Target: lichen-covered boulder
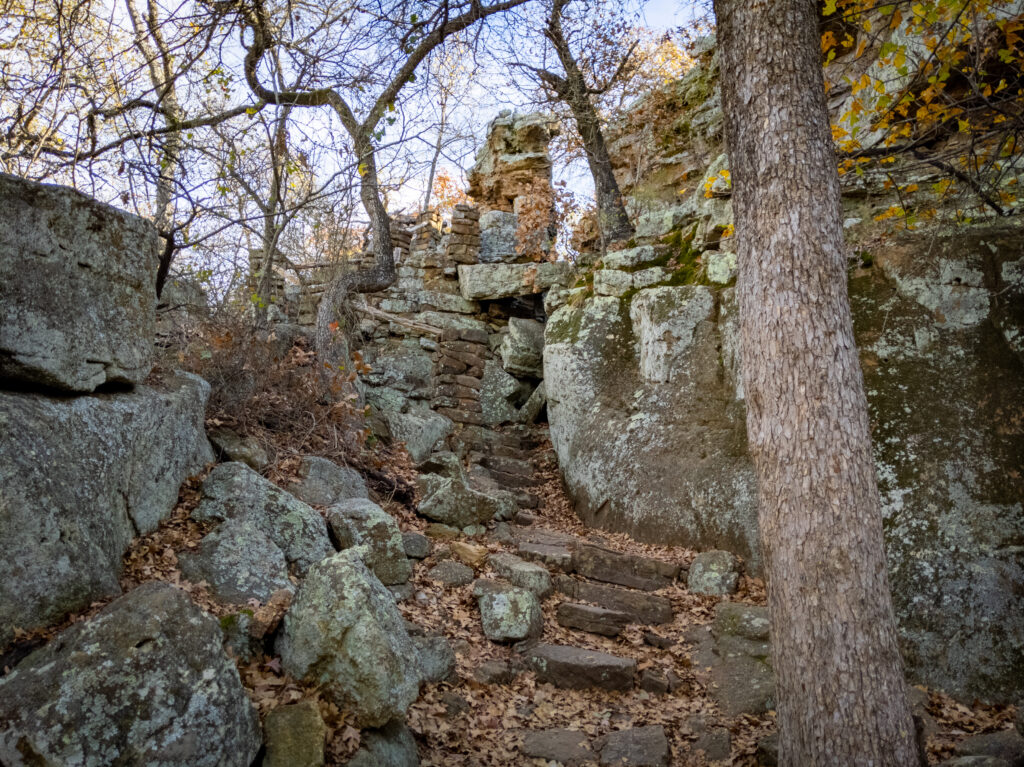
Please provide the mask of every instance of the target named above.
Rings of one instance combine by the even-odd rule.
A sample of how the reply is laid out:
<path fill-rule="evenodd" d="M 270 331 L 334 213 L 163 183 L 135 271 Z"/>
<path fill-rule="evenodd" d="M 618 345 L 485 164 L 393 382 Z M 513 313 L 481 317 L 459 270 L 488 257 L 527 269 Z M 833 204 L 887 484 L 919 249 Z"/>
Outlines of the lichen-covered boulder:
<path fill-rule="evenodd" d="M 405 552 L 401 532 L 394 518 L 370 500 L 355 498 L 334 504 L 327 510 L 327 522 L 337 542 L 343 549 L 355 546 L 365 547 L 367 554 L 363 561 L 384 585 L 393 585 L 407 582 L 412 572 L 412 566 Z"/>
<path fill-rule="evenodd" d="M 155 282 L 160 240 L 151 222 L 99 202 L 67 187 L 42 184 L 0 173 L 0 207 L 4 212 L 4 224 L 0 229 L 0 377 L 79 392 L 91 392 L 104 383 L 141 383 L 152 367 L 156 301 Z"/>
<path fill-rule="evenodd" d="M 65 630 L 49 644 L 20 663 L 13 672 L 0 680 L 0 762 L 10 767 L 45 765 L 131 765 L 140 767 L 249 767 L 261 746 L 260 724 L 235 668 L 223 652 L 220 627 L 179 590 L 165 583 L 151 582 L 112 602 L 93 618 Z"/>
<path fill-rule="evenodd" d="M 194 582 L 207 581 L 217 599 L 243 605 L 252 599 L 265 603 L 276 590 L 293 588 L 288 577 L 288 566 L 283 552 L 264 532 L 252 516 L 228 519 L 203 538 L 197 550 L 180 554 L 179 559 L 183 576 Z"/>
<path fill-rule="evenodd" d="M 397 717 L 401 717 L 418 695 L 421 673 L 415 660 L 416 651 L 390 593 L 366 567 L 357 546 L 322 561 L 311 568 L 284 620 L 283 629 L 276 647 L 288 674 L 320 684 L 324 693 L 341 706 L 350 709 L 362 726 L 380 726 Z"/>
<path fill-rule="evenodd" d="M 86 607 L 93 601 L 120 593 L 118 582 L 124 552 L 133 536 L 151 532 L 174 509 L 182 482 L 212 459 L 202 426 L 209 385 L 194 375 L 168 376 L 159 386 L 139 386 L 130 392 L 62 398 L 15 392 L 0 392 L 0 546 L 11 555 L 0 560 L 0 646 L 11 640 L 15 626 L 27 630 L 51 624 L 68 612 Z"/>
<path fill-rule="evenodd" d="M 724 331 L 716 322 L 716 299 L 708 287 L 687 285 L 644 289 L 627 298 L 595 297 L 580 306 L 565 305 L 547 321 L 544 355 L 545 388 L 551 437 L 567 487 L 583 520 L 590 525 L 628 533 L 646 542 L 673 542 L 698 548 L 724 548 L 742 555 L 756 572 L 759 565 L 756 478 L 746 455 L 744 411 L 723 362 Z"/>
<path fill-rule="evenodd" d="M 739 564 L 737 559 L 732 553 L 718 550 L 699 553 L 690 566 L 687 579 L 687 586 L 690 591 L 697 594 L 722 596 L 735 593 L 738 587 L 739 571 Z"/>
<path fill-rule="evenodd" d="M 307 504 L 320 505 L 328 505 L 345 499 L 369 497 L 366 483 L 361 474 L 351 467 L 341 466 L 327 459 L 316 456 L 304 456 L 299 467 L 299 481 L 288 487 L 289 492 Z"/>
<path fill-rule="evenodd" d="M 490 495 L 471 489 L 460 477 L 445 477 L 429 474 L 418 477 L 418 484 L 423 498 L 418 507 L 419 513 L 428 518 L 454 527 L 461 528 L 486 522 L 494 518 L 505 519 L 511 518 L 516 509 L 515 501 L 508 493 Z"/>
<path fill-rule="evenodd" d="M 299 575 L 304 574 L 313 564 L 334 553 L 323 517 L 309 506 L 267 480 L 241 462 L 229 462 L 216 467 L 202 484 L 202 500 L 192 514 L 195 520 L 222 522 L 233 519 L 244 520 L 255 526 L 278 547 Z"/>
<path fill-rule="evenodd" d="M 480 383 L 480 403 L 485 424 L 495 426 L 514 420 L 517 410 L 514 400 L 520 392 L 520 383 L 511 375 L 505 371 L 499 363 L 493 360 L 489 360 L 485 363 L 483 376 Z"/>
<path fill-rule="evenodd" d="M 539 637 L 543 629 L 543 616 L 540 603 L 536 595 L 526 589 L 497 582 L 482 580 L 474 583 L 474 591 L 480 611 L 483 630 L 488 639 L 497 642 L 513 642 Z"/>
<path fill-rule="evenodd" d="M 426 459 L 434 449 L 454 428 L 453 422 L 445 416 L 427 409 L 418 409 L 405 412 L 383 411 L 381 415 L 386 423 L 394 441 L 403 442 L 413 461 L 417 463 Z"/>
<path fill-rule="evenodd" d="M 215 451 L 218 460 L 244 463 L 256 471 L 262 471 L 269 465 L 270 459 L 262 445 L 253 437 L 240 435 L 233 429 L 225 427 L 218 427 L 208 430 L 207 434 Z"/>

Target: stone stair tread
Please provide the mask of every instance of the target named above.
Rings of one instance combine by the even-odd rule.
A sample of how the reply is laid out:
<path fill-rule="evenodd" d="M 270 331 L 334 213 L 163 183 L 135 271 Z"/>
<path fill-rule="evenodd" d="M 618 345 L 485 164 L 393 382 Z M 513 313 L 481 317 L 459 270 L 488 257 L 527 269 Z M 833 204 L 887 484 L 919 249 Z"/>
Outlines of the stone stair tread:
<path fill-rule="evenodd" d="M 541 484 L 542 480 L 529 476 L 522 476 L 518 474 L 513 474 L 491 468 L 485 469 L 493 480 L 508 488 L 526 488 L 535 487 Z"/>
<path fill-rule="evenodd" d="M 507 457 L 492 454 L 485 455 L 481 461 L 481 465 L 490 470 L 523 477 L 532 478 L 534 471 L 533 465 L 528 461 L 517 458 Z"/>
<path fill-rule="evenodd" d="M 518 556 L 528 561 L 537 562 L 549 567 L 565 572 L 571 572 L 573 558 L 571 550 L 564 546 L 559 545 L 524 542 L 519 542 L 517 549 Z"/>
<path fill-rule="evenodd" d="M 528 651 L 526 661 L 537 675 L 539 681 L 551 683 L 557 687 L 571 689 L 581 689 L 596 687 L 608 690 L 627 690 L 633 687 L 638 663 L 633 659 L 567 645 L 539 644 Z"/>
<path fill-rule="evenodd" d="M 512 526 L 513 535 L 521 542 L 574 548 L 580 540 L 575 536 L 546 528 L 531 525 L 530 527 L 518 526 Z"/>
<path fill-rule="evenodd" d="M 568 602 L 564 602 L 558 605 L 556 613 L 556 621 L 563 627 L 585 631 L 591 633 L 612 637 L 618 636 L 630 621 L 631 616 L 620 611 L 591 605 Z"/>
<path fill-rule="evenodd" d="M 653 625 L 669 623 L 674 619 L 670 600 L 666 597 L 645 592 L 586 580 L 578 580 L 568 575 L 560 574 L 553 577 L 555 589 L 575 600 L 592 603 L 604 608 L 623 612 L 631 617 L 632 622 Z"/>
<path fill-rule="evenodd" d="M 574 569 L 580 575 L 596 580 L 648 591 L 654 591 L 670 585 L 678 576 L 681 567 L 657 559 L 631 554 L 622 553 L 606 547 L 588 543 L 577 545 L 574 560 Z"/>

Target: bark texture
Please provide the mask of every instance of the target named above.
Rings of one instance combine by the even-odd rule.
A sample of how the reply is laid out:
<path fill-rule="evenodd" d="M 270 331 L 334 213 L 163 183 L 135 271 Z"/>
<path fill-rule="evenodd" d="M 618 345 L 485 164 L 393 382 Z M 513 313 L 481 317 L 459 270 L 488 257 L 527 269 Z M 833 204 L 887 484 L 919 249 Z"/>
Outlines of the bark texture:
<path fill-rule="evenodd" d="M 780 729 L 780 764 L 795 767 L 826 765 L 916 765 L 919 761 L 898 648 L 884 556 L 880 503 L 872 456 L 867 406 L 851 321 L 838 180 L 824 93 L 814 0 L 716 0 L 727 140 L 730 155 L 739 262 L 738 290 L 749 444 L 759 478 L 759 523 L 767 572 Z"/>
<path fill-rule="evenodd" d="M 546 70 L 534 69 L 537 75 L 572 111 L 595 185 L 595 198 L 598 214 L 598 222 L 604 245 L 633 238 L 634 229 L 627 215 L 601 128 L 600 119 L 591 97 L 603 91 L 591 88 L 571 51 L 561 23 L 562 10 L 569 0 L 554 0 L 545 34 L 552 45 L 565 72 L 564 77 Z M 604 87 L 605 91 L 614 82 L 615 76 Z M 633 52 L 631 47 L 625 58 Z"/>

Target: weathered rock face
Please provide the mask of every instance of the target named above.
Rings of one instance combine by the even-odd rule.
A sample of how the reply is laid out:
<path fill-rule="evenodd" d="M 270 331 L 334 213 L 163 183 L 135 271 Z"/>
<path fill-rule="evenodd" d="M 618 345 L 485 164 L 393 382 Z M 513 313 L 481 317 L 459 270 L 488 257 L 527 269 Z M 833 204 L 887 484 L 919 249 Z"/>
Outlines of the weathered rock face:
<path fill-rule="evenodd" d="M 364 565 L 358 547 L 340 553 L 313 566 L 299 590 L 292 606 L 285 617 L 283 633 L 277 644 L 284 670 L 296 677 L 314 680 L 323 685 L 326 694 L 353 712 L 361 726 L 380 726 L 403 714 L 419 693 L 420 671 L 415 661 L 416 651 L 390 593 Z"/>
<path fill-rule="evenodd" d="M 147 583 L 110 604 L 92 619 L 68 629 L 47 646 L 27 658 L 0 682 L 0 762 L 8 766 L 121 764 L 151 767 L 248 767 L 255 757 L 262 741 L 257 716 L 241 684 L 237 670 L 223 653 L 221 632 L 215 620 L 204 614 L 183 592 L 164 583 Z"/>
<path fill-rule="evenodd" d="M 1024 248 L 1017 228 L 906 238 L 875 254 L 873 268 L 855 273 L 849 284 L 872 422 L 875 458 L 881 492 L 892 592 L 901 627 L 901 648 L 914 680 L 961 695 L 1009 702 L 1024 697 L 1024 551 L 1024 479 L 1019 470 L 1024 463 L 1024 365 L 1009 340 L 1024 327 L 1009 320 L 1015 307 L 1020 311 Z"/>
<path fill-rule="evenodd" d="M 850 291 L 872 422 L 892 587 L 905 659 L 912 679 L 963 697 L 1009 702 L 1024 695 L 1024 557 L 1018 544 L 1024 534 L 1024 435 L 1016 425 L 1024 412 L 1024 367 L 1019 349 L 1024 253 L 1017 229 L 978 228 L 947 236 L 934 233 L 907 234 L 873 253 L 873 266 L 852 272 Z M 652 540 L 675 540 L 703 549 L 720 548 L 742 555 L 757 572 L 756 486 L 745 446 L 742 383 L 734 290 L 693 285 L 650 288 L 561 308 L 547 324 L 545 366 L 552 440 L 584 521 Z"/>
<path fill-rule="evenodd" d="M 288 487 L 290 492 L 305 503 L 319 505 L 328 505 L 335 502 L 352 498 L 368 498 L 368 492 L 365 480 L 356 470 L 346 466 L 340 466 L 325 458 L 314 456 L 305 456 L 299 466 L 300 481 Z"/>
<path fill-rule="evenodd" d="M 544 354 L 545 383 L 552 442 L 579 514 L 589 524 L 627 533 L 646 541 L 673 541 L 700 548 L 725 548 L 741 554 L 755 570 L 758 566 L 755 478 L 746 455 L 743 415 L 720 359 L 724 331 L 716 322 L 718 298 L 703 286 L 652 287 L 626 298 L 596 297 L 580 307 L 564 306 L 548 321 Z"/>
<path fill-rule="evenodd" d="M 488 125 L 486 142 L 477 153 L 476 162 L 468 177 L 470 194 L 484 205 L 484 209 L 511 212 L 515 198 L 538 192 L 537 186 L 550 186 L 552 164 L 547 149 L 549 142 L 558 132 L 558 127 L 549 116 L 538 113 L 520 115 L 505 110 Z"/>
<path fill-rule="evenodd" d="M 155 286 L 159 241 L 155 228 L 143 219 L 103 204 L 69 188 L 37 183 L 0 173 L 0 207 L 4 212 L 4 223 L 0 230 L 0 377 L 72 391 L 91 392 L 104 383 L 141 383 L 152 367 L 156 301 Z"/>
<path fill-rule="evenodd" d="M 184 374 L 168 379 L 158 388 L 140 386 L 128 393 L 94 395 L 63 399 L 23 393 L 0 392 L 0 545 L 11 554 L 0 565 L 0 646 L 11 639 L 14 627 L 29 629 L 43 626 L 99 598 L 118 594 L 122 556 L 132 536 L 153 531 L 175 506 L 181 482 L 213 458 L 202 427 L 209 386 L 196 376 Z"/>

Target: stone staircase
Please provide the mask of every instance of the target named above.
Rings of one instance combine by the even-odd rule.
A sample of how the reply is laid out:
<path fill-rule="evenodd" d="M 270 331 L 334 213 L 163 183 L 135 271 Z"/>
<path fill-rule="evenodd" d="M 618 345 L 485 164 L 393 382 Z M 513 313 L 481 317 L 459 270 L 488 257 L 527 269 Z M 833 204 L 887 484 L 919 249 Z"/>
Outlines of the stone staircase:
<path fill-rule="evenodd" d="M 474 581 L 474 595 L 503 593 L 522 600 L 521 592 L 528 592 L 545 604 L 544 620 L 558 624 L 563 642 L 542 641 L 545 627 L 530 616 L 523 621 L 525 637 L 512 630 L 502 635 L 516 639 L 510 659 L 489 661 L 476 668 L 473 679 L 480 684 L 509 684 L 519 672 L 533 671 L 538 682 L 567 690 L 630 693 L 639 689 L 652 695 L 687 694 L 687 682 L 671 671 L 663 672 L 624 653 L 592 649 L 596 640 L 621 638 L 629 626 L 640 626 L 646 647 L 667 653 L 678 644 L 664 630 L 676 618 L 671 598 L 661 593 L 686 578 L 687 570 L 681 565 L 622 551 L 606 544 L 545 527 L 541 516 L 521 510 L 511 524 L 498 526 L 495 537 L 510 550 L 490 554 L 486 562 L 494 577 Z M 599 764 L 661 767 L 671 763 L 670 742 L 662 725 L 628 727 L 597 738 L 577 730 L 558 728 L 522 732 L 522 757 L 567 765 Z M 699 733 L 693 747 L 702 749 L 707 760 L 728 760 L 730 751 L 729 732 L 723 728 L 713 726 Z M 486 633 L 489 608 L 478 595 Z"/>

